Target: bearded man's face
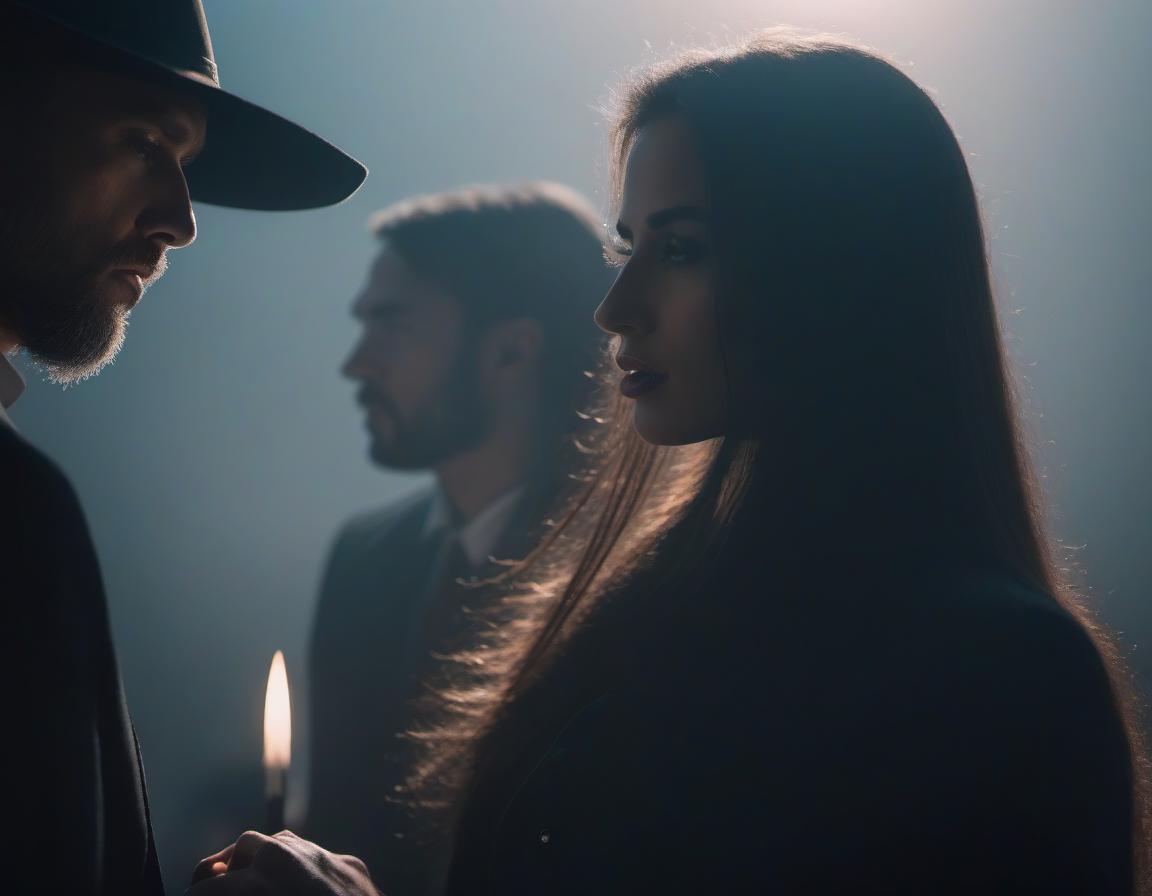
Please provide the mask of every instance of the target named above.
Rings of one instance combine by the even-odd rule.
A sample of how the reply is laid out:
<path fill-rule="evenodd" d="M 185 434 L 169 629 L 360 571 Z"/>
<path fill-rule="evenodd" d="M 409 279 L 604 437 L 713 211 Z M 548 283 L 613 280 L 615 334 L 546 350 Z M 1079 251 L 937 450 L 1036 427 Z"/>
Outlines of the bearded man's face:
<path fill-rule="evenodd" d="M 482 442 L 491 424 L 492 411 L 476 358 L 477 334 L 469 328 L 461 302 L 445 289 L 413 269 L 399 252 L 386 245 L 379 253 L 352 311 L 362 324 L 361 336 L 343 368 L 346 375 L 360 384 L 359 396 L 371 437 L 371 457 L 384 467 L 401 470 L 430 469 Z"/>
<path fill-rule="evenodd" d="M 74 382 L 92 375 L 113 359 L 122 344 L 129 314 L 147 287 L 164 273 L 167 249 L 188 245 L 195 238 L 195 223 L 183 169 L 204 142 L 205 118 L 199 106 L 175 90 L 107 72 L 62 66 L 54 68 L 36 88 L 36 104 L 17 103 L 28 112 L 23 130 L 5 139 L 0 170 L 0 334 L 21 346 L 58 382 Z"/>

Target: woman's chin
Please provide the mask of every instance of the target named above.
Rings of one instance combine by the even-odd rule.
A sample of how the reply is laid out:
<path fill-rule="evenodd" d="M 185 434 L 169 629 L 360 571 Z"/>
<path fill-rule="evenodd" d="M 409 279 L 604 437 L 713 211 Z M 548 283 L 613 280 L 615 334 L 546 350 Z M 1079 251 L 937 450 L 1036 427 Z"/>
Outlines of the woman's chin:
<path fill-rule="evenodd" d="M 682 415 L 655 412 L 655 409 L 645 407 L 642 403 L 638 402 L 634 409 L 632 422 L 634 429 L 641 439 L 655 446 L 679 446 L 699 443 L 716 438 L 723 434 L 722 428 L 713 421 L 696 421 L 687 419 Z"/>

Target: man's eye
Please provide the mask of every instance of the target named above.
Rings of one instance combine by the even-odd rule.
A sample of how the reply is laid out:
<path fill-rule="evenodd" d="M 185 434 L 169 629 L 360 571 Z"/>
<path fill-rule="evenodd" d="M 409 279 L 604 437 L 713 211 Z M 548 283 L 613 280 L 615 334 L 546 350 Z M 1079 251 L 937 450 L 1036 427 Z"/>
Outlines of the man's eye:
<path fill-rule="evenodd" d="M 385 309 L 374 310 L 367 313 L 366 318 L 371 324 L 378 328 L 383 329 L 394 330 L 403 326 L 406 322 L 407 315 L 404 312 L 393 309 L 383 308 Z"/>
<path fill-rule="evenodd" d="M 129 138 L 129 142 L 133 150 L 146 162 L 150 164 L 159 160 L 162 156 L 164 150 L 159 141 L 152 135 L 142 131 L 132 132 Z"/>

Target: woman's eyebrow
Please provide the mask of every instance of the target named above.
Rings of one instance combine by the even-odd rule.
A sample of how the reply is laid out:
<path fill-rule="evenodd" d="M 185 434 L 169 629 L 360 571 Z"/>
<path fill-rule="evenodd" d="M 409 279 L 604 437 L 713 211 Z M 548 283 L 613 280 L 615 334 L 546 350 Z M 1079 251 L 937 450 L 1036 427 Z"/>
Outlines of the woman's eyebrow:
<path fill-rule="evenodd" d="M 691 205 L 678 205 L 652 213 L 647 217 L 646 222 L 649 229 L 659 229 L 679 220 L 690 220 L 704 222 L 708 220 L 708 213 L 703 207 Z M 620 238 L 627 242 L 631 242 L 633 238 L 632 230 L 621 221 L 617 220 L 615 229 Z"/>
<path fill-rule="evenodd" d="M 649 229 L 659 229 L 677 220 L 683 220 L 706 221 L 708 217 L 707 211 L 700 206 L 688 205 L 680 205 L 667 208 L 650 214 L 646 219 Z"/>

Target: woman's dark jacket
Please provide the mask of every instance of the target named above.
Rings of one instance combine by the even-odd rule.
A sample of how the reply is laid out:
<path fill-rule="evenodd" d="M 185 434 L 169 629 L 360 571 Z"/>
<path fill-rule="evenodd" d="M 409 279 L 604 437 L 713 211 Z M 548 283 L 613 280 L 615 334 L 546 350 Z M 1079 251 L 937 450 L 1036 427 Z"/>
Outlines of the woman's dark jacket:
<path fill-rule="evenodd" d="M 851 575 L 835 571 L 812 577 L 841 582 L 852 598 L 830 598 L 828 588 L 792 589 L 795 601 L 767 605 L 726 629 L 723 638 L 686 638 L 702 646 L 652 654 L 638 675 L 563 707 L 564 681 L 542 688 L 519 709 L 520 729 L 506 728 L 481 772 L 463 817 L 448 891 L 453 895 L 680 893 L 925 894 L 1131 894 L 1132 781 L 1128 742 L 1097 647 L 1079 622 L 1049 597 L 999 574 L 927 575 L 884 587 L 851 588 Z M 584 674 L 597 665 L 594 655 L 557 668 L 557 676 Z M 633 650 L 647 657 L 640 627 Z M 742 587 L 721 577 L 715 588 Z"/>

